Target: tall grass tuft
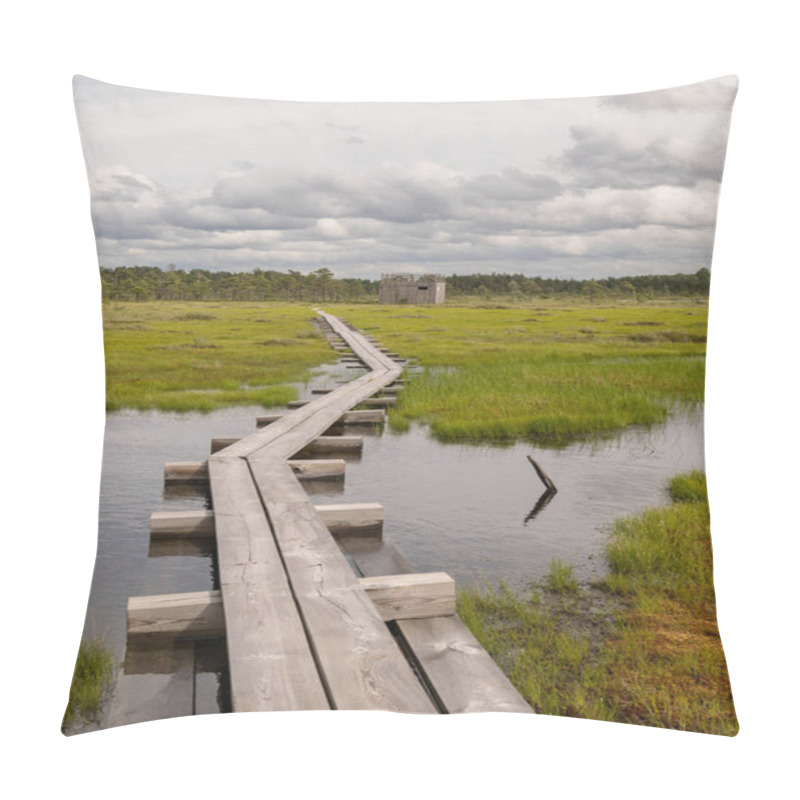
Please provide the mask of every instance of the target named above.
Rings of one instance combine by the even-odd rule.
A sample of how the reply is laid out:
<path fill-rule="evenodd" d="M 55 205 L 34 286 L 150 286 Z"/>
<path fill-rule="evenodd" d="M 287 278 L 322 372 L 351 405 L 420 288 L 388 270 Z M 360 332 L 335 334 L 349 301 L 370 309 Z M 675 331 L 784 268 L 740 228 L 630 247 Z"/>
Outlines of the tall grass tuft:
<path fill-rule="evenodd" d="M 549 591 L 561 594 L 576 594 L 579 589 L 578 583 L 573 573 L 573 567 L 565 563 L 560 558 L 553 558 L 550 567 L 550 571 L 546 579 L 546 587 Z"/>
<path fill-rule="evenodd" d="M 62 730 L 66 730 L 69 726 L 78 721 L 99 721 L 104 696 L 112 682 L 114 670 L 114 658 L 112 652 L 102 640 L 93 639 L 81 641 L 70 690 L 68 705 L 62 723 Z"/>

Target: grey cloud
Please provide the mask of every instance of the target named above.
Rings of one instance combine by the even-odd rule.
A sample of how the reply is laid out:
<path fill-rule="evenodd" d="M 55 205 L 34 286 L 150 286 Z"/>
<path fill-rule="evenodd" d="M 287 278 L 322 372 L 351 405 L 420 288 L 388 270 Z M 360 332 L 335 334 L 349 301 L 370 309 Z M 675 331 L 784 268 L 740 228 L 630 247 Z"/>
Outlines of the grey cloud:
<path fill-rule="evenodd" d="M 432 217 L 446 217 L 450 213 L 452 201 L 446 187 L 434 181 L 418 180 L 396 173 L 359 176 L 348 173 L 330 171 L 297 176 L 290 180 L 275 178 L 268 172 L 225 178 L 217 182 L 212 192 L 213 199 L 224 208 L 260 208 L 271 213 L 310 218 L 366 217 L 397 222 L 411 222 Z"/>
<path fill-rule="evenodd" d="M 384 167 L 362 175 L 332 171 L 298 175 L 290 179 L 282 179 L 266 171 L 224 178 L 217 182 L 212 193 L 213 200 L 224 208 L 258 208 L 271 213 L 310 218 L 365 218 L 407 224 L 428 220 L 466 219 L 501 212 L 507 207 L 519 216 L 521 203 L 531 205 L 559 195 L 564 190 L 557 180 L 548 176 L 530 174 L 516 167 L 506 167 L 500 173 L 481 175 L 473 179 L 430 165 L 422 165 L 416 170 Z"/>
<path fill-rule="evenodd" d="M 575 188 L 590 188 L 604 186 L 624 188 L 637 188 L 661 185 L 691 186 L 703 179 L 719 179 L 724 158 L 724 147 L 711 144 L 701 149 L 693 142 L 683 146 L 681 142 L 657 137 L 645 142 L 638 142 L 633 138 L 626 140 L 620 133 L 584 126 L 575 126 L 569 129 L 575 144 L 563 154 L 561 164 L 574 176 Z"/>
<path fill-rule="evenodd" d="M 505 201 L 537 201 L 551 198 L 561 193 L 563 189 L 559 181 L 550 176 L 544 175 L 532 175 L 516 167 L 505 167 L 499 174 L 492 174 L 482 175 L 466 183 L 467 191 L 480 195 L 490 200 Z"/>

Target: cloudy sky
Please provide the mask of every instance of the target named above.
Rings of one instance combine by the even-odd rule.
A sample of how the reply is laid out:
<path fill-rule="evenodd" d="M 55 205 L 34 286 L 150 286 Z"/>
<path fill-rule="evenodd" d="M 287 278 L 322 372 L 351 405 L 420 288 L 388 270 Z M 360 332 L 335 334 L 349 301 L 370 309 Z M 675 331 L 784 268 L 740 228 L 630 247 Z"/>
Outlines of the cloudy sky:
<path fill-rule="evenodd" d="M 581 278 L 697 271 L 710 265 L 716 211 L 735 79 L 726 78 L 663 91 L 606 98 L 470 103 L 311 103 L 216 98 L 124 88 L 80 77 L 75 79 L 76 106 L 87 165 L 101 266 L 146 265 L 237 271 L 255 268 L 308 271 L 327 266 L 339 277 L 378 277 L 383 272 L 521 272 L 530 276 Z"/>

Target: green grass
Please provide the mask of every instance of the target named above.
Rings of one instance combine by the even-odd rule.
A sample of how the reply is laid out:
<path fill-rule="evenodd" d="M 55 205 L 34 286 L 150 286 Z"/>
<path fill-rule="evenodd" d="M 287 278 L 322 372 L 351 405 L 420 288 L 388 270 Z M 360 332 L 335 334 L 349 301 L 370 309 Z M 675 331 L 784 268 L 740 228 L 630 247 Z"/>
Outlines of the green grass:
<path fill-rule="evenodd" d="M 696 472 L 672 480 L 671 489 L 680 501 L 616 523 L 607 548 L 609 575 L 602 583 L 589 587 L 573 586 L 571 573 L 564 563 L 554 562 L 543 590 L 522 598 L 504 586 L 459 592 L 458 613 L 537 712 L 607 720 L 734 736 L 738 730 L 725 659 L 717 626 L 707 497 L 702 490 L 704 475 Z M 692 485 L 691 499 L 683 499 L 686 485 Z"/>
<path fill-rule="evenodd" d="M 550 571 L 546 580 L 546 588 L 551 592 L 562 594 L 576 594 L 579 588 L 577 580 L 574 576 L 572 566 L 564 563 L 560 558 L 554 558 L 551 562 Z"/>
<path fill-rule="evenodd" d="M 671 480 L 668 488 L 671 498 L 676 502 L 688 502 L 690 501 L 707 502 L 707 489 L 706 476 L 704 472 L 699 470 L 694 471 L 677 476 Z"/>
<path fill-rule="evenodd" d="M 439 441 L 470 442 L 529 440 L 542 445 L 562 446 L 575 440 L 603 435 L 629 425 L 661 423 L 676 403 L 698 404 L 703 401 L 707 307 L 699 304 L 666 304 L 662 305 L 577 306 L 443 307 L 332 306 L 329 310 L 374 335 L 388 347 L 404 356 L 417 356 L 426 370 L 413 380 L 390 415 L 391 425 L 401 431 L 415 421 L 427 423 Z"/>
<path fill-rule="evenodd" d="M 413 421 L 427 423 L 440 441 L 474 442 L 528 440 L 559 447 L 577 439 L 604 435 L 629 425 L 662 422 L 676 402 L 697 403 L 703 399 L 706 308 L 705 304 L 561 305 L 556 303 L 491 307 L 332 305 L 326 309 L 372 334 L 394 351 L 419 358 L 426 371 L 410 383 L 389 418 L 395 430 L 405 430 Z M 108 409 L 130 408 L 175 411 L 208 411 L 232 405 L 280 406 L 297 396 L 291 382 L 300 381 L 309 369 L 331 359 L 333 353 L 313 325 L 314 311 L 300 304 L 197 302 L 114 303 L 103 305 Z"/>
<path fill-rule="evenodd" d="M 311 309 L 300 305 L 184 302 L 180 303 L 151 302 L 147 303 L 108 303 L 103 308 L 106 372 L 106 404 L 108 410 L 127 408 L 175 411 L 207 411 L 235 405 L 280 406 L 297 397 L 295 389 L 286 384 L 301 380 L 309 369 L 331 359 L 332 351 L 312 323 L 315 315 Z"/>
<path fill-rule="evenodd" d="M 81 721 L 87 722 L 99 721 L 104 696 L 112 681 L 114 668 L 114 659 L 111 651 L 102 640 L 83 640 L 81 642 L 71 685 L 68 704 L 62 723 L 62 730 L 66 730 L 72 724 Z"/>

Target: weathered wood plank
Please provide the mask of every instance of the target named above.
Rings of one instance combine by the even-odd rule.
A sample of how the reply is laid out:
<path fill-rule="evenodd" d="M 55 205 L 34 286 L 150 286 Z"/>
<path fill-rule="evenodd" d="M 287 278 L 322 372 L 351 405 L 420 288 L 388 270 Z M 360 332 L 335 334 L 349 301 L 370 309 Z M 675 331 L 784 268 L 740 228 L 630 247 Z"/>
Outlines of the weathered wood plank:
<path fill-rule="evenodd" d="M 451 577 L 444 572 L 436 573 L 414 573 L 360 578 L 358 583 L 365 590 L 385 621 L 446 616 L 455 614 L 455 583 Z"/>
<path fill-rule="evenodd" d="M 312 480 L 323 478 L 336 477 L 344 475 L 346 467 L 346 462 L 342 459 L 296 459 L 286 462 L 296 477 L 301 480 L 307 479 Z"/>
<path fill-rule="evenodd" d="M 129 598 L 127 613 L 128 636 L 132 639 L 136 637 L 197 638 L 219 638 L 225 636 L 226 630 L 222 590 L 207 591 L 136 597 Z M 358 583 L 371 599 L 383 620 L 418 619 L 455 613 L 455 590 L 453 580 L 445 573 L 411 573 L 406 575 L 393 575 L 359 579 Z"/>
<path fill-rule="evenodd" d="M 299 479 L 314 479 L 340 476 L 344 474 L 347 463 L 342 459 L 292 459 L 287 462 Z M 168 462 L 165 466 L 165 481 L 180 483 L 196 483 L 209 481 L 208 462 Z"/>
<path fill-rule="evenodd" d="M 397 399 L 396 397 L 391 396 L 389 397 L 369 397 L 360 402 L 365 405 L 372 407 L 388 407 L 396 405 Z"/>
<path fill-rule="evenodd" d="M 378 503 L 341 503 L 339 504 L 315 504 L 314 508 L 333 535 L 339 536 L 380 538 L 384 516 L 384 507 Z M 155 512 L 151 515 L 150 524 L 151 538 L 158 540 L 179 537 L 183 539 L 214 539 L 216 535 L 214 511 L 206 510 L 190 510 L 192 511 Z M 171 554 L 191 554 L 191 551 L 176 549 Z M 171 551 L 165 550 L 155 555 L 169 555 Z"/>
<path fill-rule="evenodd" d="M 199 462 L 166 462 L 164 470 L 164 479 L 168 482 L 200 482 L 208 480 L 207 462 L 201 461 Z"/>
<path fill-rule="evenodd" d="M 346 412 L 332 424 L 332 426 L 384 423 L 387 418 L 384 411 L 377 409 L 365 409 Z M 258 427 L 263 427 L 281 419 L 286 415 L 280 414 L 274 414 L 261 416 L 257 418 L 256 423 Z"/>
<path fill-rule="evenodd" d="M 214 512 L 205 510 L 158 512 L 152 513 L 150 519 L 150 531 L 151 537 L 186 535 L 197 537 L 213 537 L 215 532 L 214 519 Z"/>
<path fill-rule="evenodd" d="M 363 446 L 363 437 L 348 435 L 322 435 L 314 439 L 303 448 L 303 452 L 314 453 L 327 453 L 345 451 L 349 452 L 360 451 Z M 211 444 L 211 453 L 214 454 L 240 441 L 244 437 L 213 437 Z"/>
<path fill-rule="evenodd" d="M 460 713 L 498 711 L 532 713 L 532 709 L 514 687 L 458 616 L 447 616 L 427 619 L 402 620 L 397 622 L 398 628 L 421 665 L 428 680 L 449 713 Z"/>
<path fill-rule="evenodd" d="M 380 538 L 384 517 L 384 507 L 378 503 L 358 503 L 354 504 L 315 504 L 314 508 L 316 512 L 322 519 L 329 531 L 336 536 L 349 536 L 368 535 L 372 538 Z"/>
<path fill-rule="evenodd" d="M 301 618 L 257 490 L 248 466 L 243 459 L 212 455 L 209 464 L 212 497 L 215 513 L 219 570 L 227 636 L 232 706 L 234 711 L 321 709 L 330 707 Z"/>
<path fill-rule="evenodd" d="M 129 598 L 127 609 L 127 633 L 129 638 L 142 635 L 157 636 L 199 638 L 205 637 L 218 637 L 223 627 L 222 598 L 219 591 L 203 591 L 187 593 L 134 597 Z"/>
<path fill-rule="evenodd" d="M 424 713 L 434 712 L 435 708 L 414 674 L 370 599 L 361 587 L 346 560 L 294 477 L 284 465 L 260 461 L 251 465 L 271 522 L 295 596 L 314 646 L 320 668 L 334 706 L 339 709 L 380 709 Z"/>
<path fill-rule="evenodd" d="M 352 452 L 362 451 L 363 447 L 363 437 L 350 435 L 323 435 L 317 437 L 303 447 L 301 452 L 313 453 Z"/>

